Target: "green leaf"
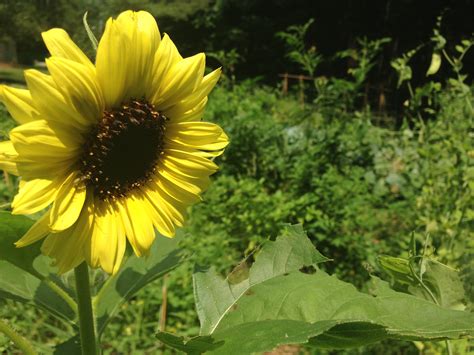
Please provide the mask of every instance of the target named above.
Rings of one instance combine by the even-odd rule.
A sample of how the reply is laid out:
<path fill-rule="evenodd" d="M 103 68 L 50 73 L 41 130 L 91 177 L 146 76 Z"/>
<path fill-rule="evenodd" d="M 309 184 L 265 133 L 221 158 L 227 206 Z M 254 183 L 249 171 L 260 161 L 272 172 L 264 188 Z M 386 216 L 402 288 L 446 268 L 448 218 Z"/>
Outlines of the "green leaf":
<path fill-rule="evenodd" d="M 161 277 L 181 264 L 186 257 L 178 245 L 183 236 L 179 235 L 171 239 L 160 236 L 157 237 L 150 251 L 150 255 L 145 258 L 140 258 L 133 256 L 128 258 L 117 274 L 108 278 L 94 299 L 99 334 L 103 332 L 107 324 L 123 303 L 127 301 L 145 286 Z"/>
<path fill-rule="evenodd" d="M 188 341 L 186 341 L 183 337 L 179 337 L 169 333 L 164 332 L 160 332 L 157 337 L 161 342 L 178 350 L 184 352 L 188 354 L 200 354 L 220 346 L 223 343 L 216 342 L 210 337 L 202 336 L 196 337 Z"/>
<path fill-rule="evenodd" d="M 220 332 L 213 336 L 199 336 L 186 341 L 182 337 L 178 337 L 171 334 L 162 332 L 158 334 L 158 339 L 169 346 L 189 354 L 199 354 L 206 352 L 224 354 L 245 354 L 266 351 L 280 345 L 288 344 L 305 343 L 308 339 L 319 335 L 336 325 L 337 321 L 327 321 L 310 324 L 305 322 L 288 320 L 265 320 L 263 321 L 241 324 L 226 331 Z"/>
<path fill-rule="evenodd" d="M 158 339 L 168 345 L 190 354 L 199 354 L 205 352 L 220 354 L 247 354 L 272 350 L 276 346 L 284 344 L 307 343 L 313 346 L 327 348 L 341 348 L 359 346 L 389 338 L 403 340 L 432 340 L 455 339 L 474 334 L 474 314 L 446 309 L 420 298 L 390 289 L 387 283 L 374 278 L 374 295 L 360 292 L 353 286 L 321 271 L 305 273 L 309 266 L 325 260 L 312 246 L 300 227 L 294 227 L 274 242 L 266 243 L 249 273 L 249 278 L 234 286 L 212 271 L 198 272 L 195 277 L 196 304 L 202 324 L 201 336 L 187 340 L 165 333 L 158 333 Z"/>
<path fill-rule="evenodd" d="M 392 277 L 394 281 L 404 285 L 417 285 L 416 280 L 413 276 L 410 269 L 408 259 L 393 257 L 384 255 L 378 257 L 379 263 L 386 272 Z"/>
<path fill-rule="evenodd" d="M 80 355 L 82 354 L 80 342 L 80 339 L 78 335 L 72 337 L 66 341 L 54 347 L 54 350 L 53 355 Z"/>
<path fill-rule="evenodd" d="M 425 260 L 425 265 L 426 269 L 423 275 L 423 281 L 427 287 L 429 287 L 436 298 L 440 306 L 446 308 L 460 310 L 464 310 L 466 298 L 463 283 L 457 271 L 445 265 L 434 260 Z M 414 295 L 419 294 L 420 287 L 417 291 L 411 290 L 409 291 Z M 425 299 L 429 298 L 424 294 Z"/>
<path fill-rule="evenodd" d="M 97 51 L 98 45 L 98 41 L 90 27 L 88 23 L 87 18 L 88 12 L 86 11 L 83 16 L 83 24 L 90 41 L 94 50 Z"/>
<path fill-rule="evenodd" d="M 436 74 L 439 70 L 441 65 L 442 59 L 440 54 L 438 53 L 433 53 L 432 55 L 432 59 L 429 67 L 427 71 L 426 76 L 432 75 Z"/>
<path fill-rule="evenodd" d="M 0 297 L 8 298 L 27 303 L 31 303 L 67 321 L 73 321 L 75 317 L 76 304 L 70 295 L 71 292 L 56 275 L 56 269 L 51 266 L 51 259 L 40 254 L 40 242 L 25 248 L 16 248 L 14 244 L 30 228 L 34 221 L 24 216 L 14 216 L 7 212 L 0 212 Z"/>
<path fill-rule="evenodd" d="M 429 289 L 439 305 L 444 308 L 460 310 L 465 309 L 465 302 L 466 298 L 463 283 L 457 271 L 435 260 L 424 258 L 422 264 L 424 271 L 421 277 L 424 285 Z M 392 277 L 392 281 L 396 289 L 413 295 L 426 300 L 432 301 L 431 295 L 422 287 L 417 279 L 413 276 L 409 266 L 409 261 L 406 259 L 387 256 L 379 256 L 379 263 L 388 274 Z"/>
<path fill-rule="evenodd" d="M 268 241 L 260 253 L 250 271 L 248 279 L 236 284 L 220 279 L 213 269 L 206 272 L 197 272 L 194 276 L 194 288 L 197 310 L 201 325 L 201 334 L 210 334 L 226 314 L 231 311 L 236 302 L 240 299 L 249 288 L 276 276 L 298 270 L 304 267 L 315 266 L 319 263 L 325 262 L 329 260 L 317 251 L 305 235 L 301 226 L 288 226 L 281 237 L 274 242 Z"/>

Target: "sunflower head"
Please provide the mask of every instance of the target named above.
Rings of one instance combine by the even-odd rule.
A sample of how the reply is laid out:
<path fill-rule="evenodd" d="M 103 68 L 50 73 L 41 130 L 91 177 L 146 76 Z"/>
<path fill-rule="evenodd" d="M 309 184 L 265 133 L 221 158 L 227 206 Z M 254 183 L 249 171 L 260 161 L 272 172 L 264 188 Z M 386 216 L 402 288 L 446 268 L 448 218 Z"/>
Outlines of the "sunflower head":
<path fill-rule="evenodd" d="M 66 272 L 85 260 L 93 267 L 101 267 L 110 274 L 118 271 L 128 242 L 138 257 L 147 254 L 155 237 L 155 230 L 167 237 L 174 237 L 176 227 L 183 226 L 187 207 L 198 200 L 209 183 L 209 176 L 218 169 L 212 159 L 221 154 L 229 139 L 218 125 L 201 121 L 208 95 L 220 77 L 220 68 L 205 76 L 205 55 L 201 53 L 187 58 L 182 57 L 168 35 L 161 36 L 154 17 L 146 12 L 125 11 L 115 19 L 109 18 L 98 46 L 95 64 L 79 49 L 63 29 L 52 29 L 41 34 L 51 55 L 46 61 L 49 75 L 33 69 L 25 71 L 27 89 L 0 86 L 0 98 L 19 125 L 11 131 L 9 141 L 0 142 L 0 168 L 21 177 L 19 191 L 12 203 L 13 214 L 32 214 L 46 209 L 44 214 L 16 244 L 22 247 L 43 239 L 42 252 L 54 258 L 60 272 Z"/>

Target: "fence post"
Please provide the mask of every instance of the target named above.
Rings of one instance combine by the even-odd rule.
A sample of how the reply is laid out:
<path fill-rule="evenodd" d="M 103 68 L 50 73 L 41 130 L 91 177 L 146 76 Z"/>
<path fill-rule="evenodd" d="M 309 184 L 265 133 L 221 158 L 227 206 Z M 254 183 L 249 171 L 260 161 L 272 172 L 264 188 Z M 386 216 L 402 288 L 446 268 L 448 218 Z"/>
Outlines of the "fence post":
<path fill-rule="evenodd" d="M 298 79 L 300 88 L 300 101 L 303 107 L 304 107 L 304 103 L 305 99 L 304 94 L 304 80 L 303 75 L 299 75 Z"/>
<path fill-rule="evenodd" d="M 283 76 L 282 91 L 284 95 L 286 95 L 288 91 L 288 73 L 285 73 Z"/>

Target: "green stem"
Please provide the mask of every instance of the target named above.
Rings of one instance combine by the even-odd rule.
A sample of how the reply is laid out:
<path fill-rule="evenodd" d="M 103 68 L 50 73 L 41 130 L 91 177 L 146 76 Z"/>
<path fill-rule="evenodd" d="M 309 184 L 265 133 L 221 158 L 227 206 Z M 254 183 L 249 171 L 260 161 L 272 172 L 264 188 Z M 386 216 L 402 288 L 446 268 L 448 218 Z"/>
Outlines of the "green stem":
<path fill-rule="evenodd" d="M 77 304 L 76 303 L 73 298 L 53 281 L 45 278 L 43 281 L 48 287 L 65 301 L 73 311 L 77 314 L 78 310 Z"/>
<path fill-rule="evenodd" d="M 428 294 L 434 303 L 439 306 L 439 302 L 438 301 L 432 292 L 429 288 L 422 280 L 417 274 L 412 264 L 412 260 L 410 260 L 409 263 L 409 267 L 413 277 L 417 280 L 419 284 Z"/>
<path fill-rule="evenodd" d="M 414 269 L 412 264 L 412 260 L 410 260 L 409 263 L 409 267 L 413 277 L 415 277 L 419 284 L 429 295 L 433 301 L 436 305 L 440 306 L 438 301 L 428 286 L 426 286 L 421 277 L 418 276 Z M 453 355 L 452 348 L 451 344 L 449 340 L 445 340 L 445 343 L 448 355 Z"/>
<path fill-rule="evenodd" d="M 76 288 L 78 303 L 79 324 L 80 332 L 81 347 L 83 355 L 94 355 L 98 354 L 93 310 L 91 300 L 91 295 L 89 279 L 89 270 L 87 265 L 84 261 L 82 264 L 75 268 Z"/>
<path fill-rule="evenodd" d="M 445 340 L 445 343 L 448 355 L 453 355 L 453 352 L 451 342 L 449 340 Z"/>
<path fill-rule="evenodd" d="M 13 329 L 4 322 L 0 320 L 0 333 L 4 334 L 21 350 L 23 354 L 30 355 L 35 355 L 37 354 L 30 343 L 23 337 L 19 334 L 13 330 Z"/>

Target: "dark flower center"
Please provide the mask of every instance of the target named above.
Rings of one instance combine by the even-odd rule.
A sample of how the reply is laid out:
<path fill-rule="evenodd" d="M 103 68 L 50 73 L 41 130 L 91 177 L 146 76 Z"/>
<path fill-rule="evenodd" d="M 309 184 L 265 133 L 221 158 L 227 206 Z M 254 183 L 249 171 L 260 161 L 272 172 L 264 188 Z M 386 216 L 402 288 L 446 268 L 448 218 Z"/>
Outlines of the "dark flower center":
<path fill-rule="evenodd" d="M 134 100 L 115 111 L 104 111 L 102 118 L 98 125 L 93 128 L 85 144 L 84 152 L 80 160 L 82 177 L 88 187 L 92 187 L 99 198 L 103 199 L 123 197 L 132 189 L 140 186 L 147 182 L 156 169 L 158 159 L 163 150 L 163 144 L 167 118 L 155 110 L 154 106 L 146 102 Z"/>

